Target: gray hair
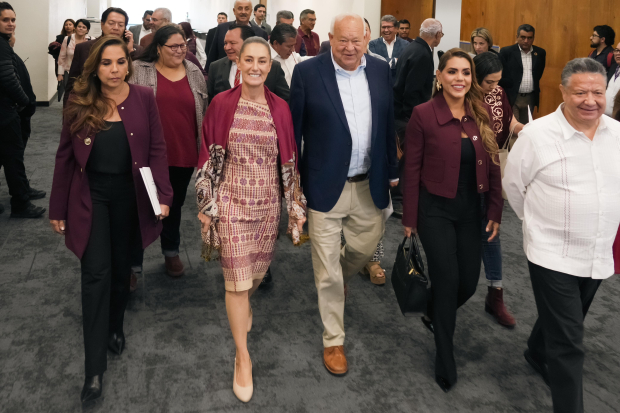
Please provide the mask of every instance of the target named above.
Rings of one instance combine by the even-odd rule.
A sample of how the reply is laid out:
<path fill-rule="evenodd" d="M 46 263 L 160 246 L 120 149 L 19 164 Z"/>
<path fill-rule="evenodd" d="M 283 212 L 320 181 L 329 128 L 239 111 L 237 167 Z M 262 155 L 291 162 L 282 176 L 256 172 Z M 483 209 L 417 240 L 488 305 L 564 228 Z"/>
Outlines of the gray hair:
<path fill-rule="evenodd" d="M 172 15 L 171 11 L 167 8 L 156 8 L 153 13 L 158 12 L 162 13 L 162 17 L 168 21 L 168 22 L 172 22 Z"/>
<path fill-rule="evenodd" d="M 386 15 L 381 18 L 381 22 L 385 22 L 392 23 L 394 26 L 395 28 L 398 24 L 398 20 L 392 15 Z"/>
<path fill-rule="evenodd" d="M 289 19 L 294 19 L 294 14 L 290 11 L 284 10 L 280 10 L 276 15 L 276 24 L 280 24 L 280 20 L 283 18 L 288 20 Z"/>
<path fill-rule="evenodd" d="M 308 14 L 316 14 L 315 11 L 314 11 L 310 9 L 304 9 L 300 14 L 300 21 L 305 19 L 306 18 Z"/>
<path fill-rule="evenodd" d="M 251 0 L 236 0 L 233 5 L 233 10 L 237 5 L 237 3 L 242 2 L 249 2 L 251 7 Z"/>
<path fill-rule="evenodd" d="M 334 16 L 331 22 L 330 29 L 330 34 L 334 35 L 334 29 L 336 24 L 346 18 L 350 18 L 351 17 L 360 20 L 364 28 L 364 35 L 365 37 L 367 31 L 366 26 L 364 20 L 360 15 L 352 13 L 345 13 Z"/>
<path fill-rule="evenodd" d="M 424 20 L 420 28 L 420 37 L 434 37 L 442 31 L 442 24 L 438 20 L 431 18 Z"/>
<path fill-rule="evenodd" d="M 567 87 L 572 76 L 575 74 L 589 73 L 600 74 L 606 81 L 607 75 L 605 67 L 597 61 L 591 58 L 575 58 L 567 63 L 562 72 L 561 77 L 561 82 L 564 87 Z"/>
<path fill-rule="evenodd" d="M 257 36 L 253 36 L 245 40 L 243 44 L 239 53 L 239 57 L 242 55 L 247 45 L 254 44 L 260 44 L 264 46 L 267 50 L 269 57 L 270 61 L 271 59 L 271 49 L 267 41 L 265 40 L 261 37 Z"/>

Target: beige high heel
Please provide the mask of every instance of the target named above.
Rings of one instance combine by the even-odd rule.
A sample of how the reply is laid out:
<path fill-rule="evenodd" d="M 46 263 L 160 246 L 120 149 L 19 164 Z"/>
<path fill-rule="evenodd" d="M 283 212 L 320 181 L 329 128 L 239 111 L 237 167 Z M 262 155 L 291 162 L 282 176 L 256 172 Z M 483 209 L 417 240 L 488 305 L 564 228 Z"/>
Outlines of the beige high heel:
<path fill-rule="evenodd" d="M 236 370 L 236 356 L 235 358 L 234 370 L 233 387 L 233 391 L 236 397 L 241 401 L 245 403 L 249 402 L 251 400 L 253 393 L 253 381 L 249 386 L 245 387 L 239 386 L 236 379 L 237 375 Z"/>
<path fill-rule="evenodd" d="M 247 331 L 248 333 L 250 332 L 252 328 L 253 318 L 253 312 L 251 306 L 250 307 L 250 314 L 248 323 L 248 327 Z"/>

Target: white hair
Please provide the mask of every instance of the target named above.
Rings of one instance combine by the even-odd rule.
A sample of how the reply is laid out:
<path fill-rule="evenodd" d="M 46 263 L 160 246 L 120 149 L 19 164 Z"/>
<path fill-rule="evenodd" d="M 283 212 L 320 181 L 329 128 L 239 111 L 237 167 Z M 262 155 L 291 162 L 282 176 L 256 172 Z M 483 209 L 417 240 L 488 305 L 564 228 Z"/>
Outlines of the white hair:
<path fill-rule="evenodd" d="M 438 33 L 442 31 L 442 25 L 438 20 L 431 18 L 424 20 L 420 28 L 420 37 L 435 37 Z"/>
<path fill-rule="evenodd" d="M 154 14 L 155 12 L 159 12 L 161 13 L 163 18 L 167 20 L 168 22 L 172 22 L 172 15 L 171 11 L 167 8 L 158 8 L 154 10 Z"/>
<path fill-rule="evenodd" d="M 334 29 L 336 24 L 346 18 L 350 18 L 359 19 L 361 22 L 364 28 L 364 37 L 366 34 L 366 25 L 363 18 L 360 15 L 352 13 L 345 13 L 337 15 L 332 19 L 330 27 L 330 34 L 334 35 Z"/>
<path fill-rule="evenodd" d="M 236 9 L 237 3 L 242 2 L 250 2 L 250 6 L 251 4 L 251 0 L 236 0 L 233 5 L 233 10 L 235 7 Z"/>

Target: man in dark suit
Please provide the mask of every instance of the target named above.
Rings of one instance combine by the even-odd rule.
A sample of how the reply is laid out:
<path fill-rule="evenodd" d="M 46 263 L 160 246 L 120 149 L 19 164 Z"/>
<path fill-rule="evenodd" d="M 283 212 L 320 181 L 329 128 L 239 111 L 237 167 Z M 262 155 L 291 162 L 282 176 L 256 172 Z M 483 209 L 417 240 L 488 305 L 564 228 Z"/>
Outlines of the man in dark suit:
<path fill-rule="evenodd" d="M 390 69 L 387 63 L 365 54 L 367 41 L 364 37 L 364 22 L 359 15 L 348 14 L 337 17 L 329 35 L 333 54 L 326 53 L 300 63 L 296 67 L 292 77 L 290 106 L 293 119 L 296 142 L 302 156 L 300 167 L 301 181 L 307 201 L 309 232 L 312 242 L 312 258 L 320 312 L 324 327 L 323 340 L 324 349 L 323 362 L 327 370 L 334 375 L 343 375 L 349 370 L 343 346 L 345 335 L 343 321 L 345 299 L 344 288 L 348 280 L 366 265 L 373 255 L 385 229 L 381 211 L 389 204 L 389 187 L 396 184 L 398 178 Z M 341 251 L 341 229 L 347 242 Z"/>
<path fill-rule="evenodd" d="M 534 108 L 539 106 L 540 87 L 539 83 L 544 71 L 546 62 L 546 50 L 533 45 L 535 34 L 535 28 L 527 23 L 518 27 L 516 44 L 502 48 L 499 52 L 503 67 L 502 77 L 499 83 L 504 89 L 513 108 L 513 112 L 517 120 L 524 124 L 528 123 L 528 108 L 533 112 Z"/>
<path fill-rule="evenodd" d="M 110 35 L 125 39 L 128 48 L 130 52 L 130 57 L 134 60 L 143 52 L 143 48 L 134 42 L 133 33 L 125 28 L 128 20 L 128 15 L 123 9 L 111 7 L 103 12 L 101 19 L 102 36 Z M 82 74 L 85 62 L 88 58 L 91 48 L 98 39 L 95 39 L 78 44 L 75 48 L 73 60 L 71 66 L 63 100 L 63 105 L 66 103 L 72 90 L 76 78 Z"/>
<path fill-rule="evenodd" d="M 225 39 L 225 49 L 227 56 L 215 62 L 210 66 L 207 85 L 209 103 L 217 94 L 230 89 L 236 85 L 241 83 L 241 74 L 237 68 L 237 59 L 244 41 L 249 38 L 254 36 L 253 30 L 248 26 L 238 26 L 234 24 L 230 26 Z M 290 91 L 284 73 L 279 62 L 273 61 L 270 73 L 268 74 L 265 84 L 268 89 L 287 102 L 289 99 Z"/>
<path fill-rule="evenodd" d="M 254 36 L 258 36 L 268 40 L 268 36 L 267 33 L 254 23 L 250 22 L 250 20 L 252 13 L 252 4 L 250 0 L 235 0 L 233 12 L 235 16 L 236 20 L 234 21 L 220 24 L 216 29 L 213 43 L 207 55 L 207 62 L 205 68 L 208 71 L 211 64 L 227 55 L 224 49 L 224 40 L 229 28 L 233 23 L 239 26 L 243 25 L 248 26 L 253 30 Z"/>
<path fill-rule="evenodd" d="M 403 155 L 399 161 L 399 171 L 402 177 L 404 166 L 404 151 L 405 131 L 414 107 L 431 99 L 434 73 L 433 49 L 438 46 L 443 36 L 441 23 L 434 19 L 426 19 L 421 25 L 419 37 L 407 45 L 396 64 L 396 72 L 394 82 L 394 103 L 396 135 Z M 392 194 L 394 213 L 395 217 L 402 217 L 402 182 L 392 190 Z"/>
<path fill-rule="evenodd" d="M 386 15 L 381 18 L 381 37 L 370 41 L 368 47 L 370 51 L 381 56 L 389 63 L 392 70 L 393 81 L 395 80 L 396 70 L 396 64 L 403 51 L 409 44 L 407 41 L 397 36 L 398 28 L 398 22 L 394 16 L 390 15 Z"/>
<path fill-rule="evenodd" d="M 151 19 L 153 12 L 152 10 L 146 10 L 144 13 L 142 18 L 143 24 L 131 26 L 128 30 L 132 31 L 133 37 L 135 42 L 139 44 L 142 37 L 143 37 L 151 33 L 152 26 Z"/>
<path fill-rule="evenodd" d="M 216 32 L 217 26 L 212 28 L 207 32 L 205 49 L 205 53 L 207 56 L 209 52 L 215 38 L 215 34 Z M 217 16 L 217 25 L 228 22 L 228 17 L 226 13 L 223 12 L 219 12 Z"/>

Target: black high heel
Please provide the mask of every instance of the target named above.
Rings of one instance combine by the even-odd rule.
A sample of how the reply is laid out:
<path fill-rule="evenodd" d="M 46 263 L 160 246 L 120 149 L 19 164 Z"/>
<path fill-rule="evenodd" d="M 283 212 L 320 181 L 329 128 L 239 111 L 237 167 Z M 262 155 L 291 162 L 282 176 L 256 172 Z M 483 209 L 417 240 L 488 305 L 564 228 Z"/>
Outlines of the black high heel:
<path fill-rule="evenodd" d="M 102 381 L 103 373 L 96 376 L 86 377 L 83 388 L 81 394 L 81 402 L 85 403 L 94 401 L 100 398 L 102 394 Z"/>
<path fill-rule="evenodd" d="M 446 393 L 448 393 L 452 388 L 454 384 L 450 384 L 447 380 L 440 376 L 436 376 L 435 378 L 436 382 L 442 390 Z"/>
<path fill-rule="evenodd" d="M 121 355 L 124 349 L 125 345 L 125 337 L 123 332 L 118 333 L 114 333 L 110 335 L 108 345 L 108 349 L 117 355 Z"/>
<path fill-rule="evenodd" d="M 422 316 L 421 319 L 426 328 L 432 333 L 434 334 L 434 328 L 431 320 L 427 320 L 426 316 Z"/>

